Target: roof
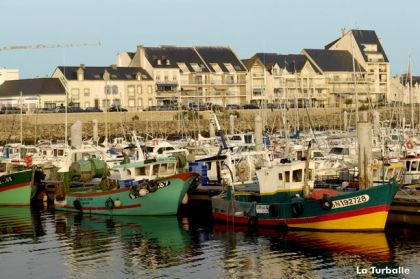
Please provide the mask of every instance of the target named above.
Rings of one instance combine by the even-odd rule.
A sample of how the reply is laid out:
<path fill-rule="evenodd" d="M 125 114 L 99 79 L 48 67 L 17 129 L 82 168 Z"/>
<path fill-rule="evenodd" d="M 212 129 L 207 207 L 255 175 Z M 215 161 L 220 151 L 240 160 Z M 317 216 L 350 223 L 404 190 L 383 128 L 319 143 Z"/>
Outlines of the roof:
<path fill-rule="evenodd" d="M 0 97 L 7 96 L 19 96 L 21 91 L 23 96 L 46 95 L 61 94 L 65 94 L 65 89 L 64 87 L 58 78 L 36 78 L 32 79 L 27 79 L 13 80 L 5 81 L 0 87 Z"/>
<path fill-rule="evenodd" d="M 137 67 L 115 67 L 109 66 L 105 67 L 101 66 L 87 66 L 83 67 L 84 71 L 84 80 L 103 80 L 103 75 L 106 69 L 110 75 L 110 80 L 132 80 L 136 79 L 136 74 L 140 73 L 142 77 L 142 80 L 152 80 L 152 77 L 143 68 Z M 77 72 L 80 66 L 59 66 L 58 69 L 63 73 L 67 80 L 77 80 Z"/>
<path fill-rule="evenodd" d="M 195 49 L 207 65 L 211 72 L 217 72 L 217 70 L 212 67 L 211 64 L 217 64 L 223 72 L 231 72 L 226 68 L 225 64 L 232 64 L 234 71 L 239 72 L 246 72 L 246 69 L 234 52 L 233 52 L 231 48 L 227 47 L 195 47 Z"/>
<path fill-rule="evenodd" d="M 384 58 L 384 62 L 389 62 L 381 43 L 377 36 L 375 31 L 373 30 L 356 30 L 352 29 L 354 30 L 350 30 L 362 54 L 365 61 L 368 62 L 368 59 L 367 54 L 373 52 L 364 51 L 365 47 L 362 45 L 370 44 L 377 45 L 377 52 L 374 53 L 381 53 Z M 328 49 L 330 48 L 342 38 L 343 37 L 341 37 L 326 45 L 324 49 Z"/>
<path fill-rule="evenodd" d="M 286 68 L 287 71 L 292 73 L 301 71 L 305 64 L 308 60 L 306 56 L 301 54 L 292 54 L 284 55 L 273 53 L 258 53 L 254 55 L 266 66 L 267 70 L 271 70 L 272 66 L 277 63 L 281 69 Z"/>
<path fill-rule="evenodd" d="M 129 59 L 133 59 L 136 53 L 134 52 L 127 52 L 127 55 L 131 58 Z"/>
<path fill-rule="evenodd" d="M 352 56 L 349 51 L 343 50 L 336 50 L 314 49 L 304 49 L 303 51 L 307 53 L 312 60 L 322 71 L 337 72 L 353 72 L 353 60 L 355 67 L 356 71 L 362 72 L 366 71 Z"/>
<path fill-rule="evenodd" d="M 165 46 L 160 47 L 166 51 L 167 56 L 170 60 L 170 63 L 175 63 L 178 67 L 177 63 L 184 63 L 190 72 L 210 72 L 210 71 L 204 61 L 200 57 L 193 47 L 185 47 Z M 200 69 L 194 69 L 193 64 L 198 64 L 194 66 Z M 182 72 L 182 67 L 181 70 Z"/>
<path fill-rule="evenodd" d="M 410 75 L 408 74 L 404 74 L 400 76 L 400 80 L 401 84 L 406 85 L 408 86 L 410 82 Z M 412 83 L 413 85 L 418 84 L 420 85 L 420 76 L 413 76 L 411 77 Z"/>
<path fill-rule="evenodd" d="M 378 52 L 382 54 L 384 58 L 385 62 L 389 62 L 381 43 L 378 38 L 375 31 L 373 30 L 351 30 L 356 41 L 363 55 L 366 62 L 368 61 L 367 55 L 365 54 L 363 44 L 376 44 Z"/>

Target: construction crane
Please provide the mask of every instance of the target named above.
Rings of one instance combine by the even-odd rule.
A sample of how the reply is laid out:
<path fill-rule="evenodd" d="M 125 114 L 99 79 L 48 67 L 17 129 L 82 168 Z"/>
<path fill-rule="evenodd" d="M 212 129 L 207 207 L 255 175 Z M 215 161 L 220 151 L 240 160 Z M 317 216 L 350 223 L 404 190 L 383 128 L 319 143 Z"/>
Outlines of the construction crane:
<path fill-rule="evenodd" d="M 29 49 L 35 49 L 56 48 L 65 48 L 86 47 L 99 47 L 101 46 L 101 42 L 97 42 L 99 43 L 90 43 L 70 44 L 50 44 L 44 45 L 46 44 L 26 45 L 15 45 L 0 47 L 0 51 L 24 50 Z"/>

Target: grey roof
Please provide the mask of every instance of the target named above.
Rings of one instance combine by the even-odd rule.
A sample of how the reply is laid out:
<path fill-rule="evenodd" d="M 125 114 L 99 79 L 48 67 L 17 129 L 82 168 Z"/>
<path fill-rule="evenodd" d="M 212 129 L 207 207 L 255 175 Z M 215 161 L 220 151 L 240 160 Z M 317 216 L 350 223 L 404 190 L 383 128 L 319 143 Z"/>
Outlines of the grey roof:
<path fill-rule="evenodd" d="M 314 49 L 304 49 L 303 51 L 307 53 L 308 55 L 314 62 L 322 71 L 338 72 L 342 71 L 349 72 L 353 72 L 353 58 L 349 51 L 343 50 L 336 50 Z M 366 70 L 354 59 L 355 67 L 356 72 L 363 72 Z"/>
<path fill-rule="evenodd" d="M 286 68 L 287 71 L 292 73 L 301 71 L 305 64 L 308 60 L 306 56 L 301 54 L 292 54 L 284 55 L 273 53 L 258 53 L 254 55 L 266 66 L 267 70 L 271 70 L 272 66 L 277 63 L 280 68 Z"/>
<path fill-rule="evenodd" d="M 60 94 L 65 94 L 65 89 L 61 82 L 58 78 L 36 78 L 32 79 L 27 79 L 13 80 L 5 81 L 0 87 L 0 97 L 13 96 L 19 96 L 21 91 L 23 96 L 47 95 Z"/>
<path fill-rule="evenodd" d="M 384 58 L 385 62 L 389 62 L 381 43 L 378 38 L 375 31 L 371 30 L 351 30 L 360 49 L 361 50 L 363 55 L 366 62 L 368 61 L 367 55 L 365 54 L 363 45 L 361 44 L 376 44 L 378 52 L 382 54 Z"/>
<path fill-rule="evenodd" d="M 377 48 L 378 52 L 382 54 L 385 62 L 389 62 L 381 43 L 378 38 L 375 31 L 373 30 L 353 30 L 350 30 L 352 33 L 357 43 L 358 47 L 361 51 L 365 61 L 368 62 L 368 60 L 363 44 L 373 44 L 377 45 Z M 328 49 L 341 39 L 341 37 L 326 45 L 324 49 Z"/>
<path fill-rule="evenodd" d="M 408 74 L 404 74 L 400 76 L 400 80 L 401 84 L 406 85 L 408 86 L 410 82 L 410 75 Z M 412 76 L 411 79 L 412 79 L 412 83 L 413 85 L 418 84 L 420 85 L 420 76 Z"/>
<path fill-rule="evenodd" d="M 195 47 L 196 51 L 199 53 L 200 57 L 204 60 L 208 67 L 212 72 L 217 72 L 209 65 L 212 63 L 217 63 L 223 72 L 229 72 L 227 68 L 225 67 L 224 63 L 230 63 L 237 72 L 245 72 L 246 69 L 239 59 L 232 50 L 231 48 L 227 47 Z"/>
<path fill-rule="evenodd" d="M 145 47 L 145 53 L 146 57 L 153 67 L 158 68 L 176 68 L 178 67 L 177 63 L 184 63 L 190 72 L 196 72 L 190 64 L 196 64 L 200 67 L 201 71 L 199 72 L 210 72 L 207 66 L 194 49 L 195 48 L 189 47 L 163 46 L 158 48 L 154 47 Z M 159 58 L 161 60 L 161 64 L 159 66 L 158 62 Z M 165 62 L 168 61 L 168 63 Z"/>
<path fill-rule="evenodd" d="M 165 48 L 157 47 L 145 47 L 145 55 L 147 59 L 154 69 L 155 68 L 178 68 L 178 67 L 171 59 L 168 52 Z M 159 60 L 163 61 L 162 62 L 159 66 L 158 61 Z M 169 64 L 165 62 L 168 60 Z"/>
<path fill-rule="evenodd" d="M 109 72 L 111 80 L 132 80 L 136 79 L 137 73 L 140 73 L 142 77 L 142 80 L 152 80 L 152 78 L 147 72 L 147 71 L 142 68 L 138 67 L 115 67 L 109 66 L 105 67 L 101 66 L 96 66 L 92 67 L 87 65 L 84 69 L 84 80 L 103 80 L 103 75 L 106 69 Z M 59 66 L 58 69 L 63 73 L 67 80 L 77 80 L 77 72 L 80 66 Z"/>
<path fill-rule="evenodd" d="M 129 59 L 133 59 L 136 53 L 134 52 L 127 52 L 127 55 L 131 58 Z"/>

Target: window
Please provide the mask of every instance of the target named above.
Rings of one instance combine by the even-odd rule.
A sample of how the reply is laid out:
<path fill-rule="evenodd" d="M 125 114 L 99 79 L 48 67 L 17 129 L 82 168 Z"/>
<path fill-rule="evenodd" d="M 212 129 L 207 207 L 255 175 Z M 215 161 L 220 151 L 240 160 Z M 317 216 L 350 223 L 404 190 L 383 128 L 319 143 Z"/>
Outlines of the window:
<path fill-rule="evenodd" d="M 134 98 L 130 98 L 129 100 L 128 98 L 128 106 L 131 107 L 135 107 L 135 99 Z"/>
<path fill-rule="evenodd" d="M 279 173 L 278 175 L 279 181 L 282 181 L 283 179 L 282 173 Z"/>
<path fill-rule="evenodd" d="M 286 171 L 285 174 L 285 182 L 290 182 L 290 171 Z"/>
<path fill-rule="evenodd" d="M 139 168 L 135 168 L 135 175 L 138 176 L 142 176 L 146 175 L 146 168 L 144 167 L 137 167 Z"/>
<path fill-rule="evenodd" d="M 118 86 L 114 85 L 112 87 L 112 93 L 115 94 L 113 95 L 118 94 Z"/>
<path fill-rule="evenodd" d="M 90 89 L 88 88 L 84 88 L 84 95 L 85 97 L 89 97 L 90 95 Z"/>
<path fill-rule="evenodd" d="M 149 98 L 148 100 L 148 104 L 149 108 L 151 106 L 153 106 L 153 99 Z"/>
<path fill-rule="evenodd" d="M 72 100 L 78 100 L 80 96 L 79 97 L 80 93 L 79 95 L 79 90 L 78 88 L 74 88 L 72 89 L 71 90 L 71 96 Z"/>
<path fill-rule="evenodd" d="M 152 94 L 152 87 L 150 84 L 148 87 L 148 94 Z"/>
<path fill-rule="evenodd" d="M 138 94 L 142 94 L 142 87 L 143 86 L 139 85 L 137 87 L 137 92 Z"/>
<path fill-rule="evenodd" d="M 231 63 L 224 63 L 224 65 L 229 72 L 235 72 L 235 70 Z"/>
<path fill-rule="evenodd" d="M 155 164 L 157 165 L 153 165 L 153 170 L 152 175 L 157 175 L 159 170 L 159 166 L 161 165 Z"/>
<path fill-rule="evenodd" d="M 139 108 L 143 108 L 143 99 L 138 99 L 138 106 Z"/>
<path fill-rule="evenodd" d="M 188 68 L 185 63 L 177 63 L 178 67 L 180 68 L 183 73 L 187 73 L 189 72 Z"/>
<path fill-rule="evenodd" d="M 110 95 L 111 93 L 111 86 L 108 85 L 104 87 L 104 91 L 106 95 L 107 94 Z"/>
<path fill-rule="evenodd" d="M 192 63 L 190 64 L 194 71 L 197 72 L 202 72 L 202 68 L 196 63 Z"/>
<path fill-rule="evenodd" d="M 131 86 L 128 86 L 128 96 L 130 97 L 134 97 L 135 95 L 135 87 L 133 85 L 129 85 Z"/>
<path fill-rule="evenodd" d="M 214 63 L 210 63 L 210 65 L 213 69 L 214 71 L 218 73 L 222 73 L 223 72 L 219 65 L 220 64 Z"/>
<path fill-rule="evenodd" d="M 292 178 L 292 182 L 302 182 L 302 173 L 303 175 L 302 169 L 297 169 L 299 170 L 294 170 L 293 173 Z"/>

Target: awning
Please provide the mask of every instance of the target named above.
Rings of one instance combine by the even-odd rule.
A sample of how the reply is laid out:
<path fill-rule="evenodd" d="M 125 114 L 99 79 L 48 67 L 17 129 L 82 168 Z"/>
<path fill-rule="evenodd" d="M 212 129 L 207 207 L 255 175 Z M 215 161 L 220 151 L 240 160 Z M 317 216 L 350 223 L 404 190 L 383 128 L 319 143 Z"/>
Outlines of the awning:
<path fill-rule="evenodd" d="M 175 87 L 178 85 L 175 83 L 157 83 L 157 86 L 160 87 Z"/>

